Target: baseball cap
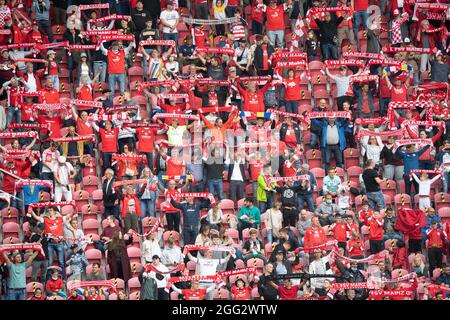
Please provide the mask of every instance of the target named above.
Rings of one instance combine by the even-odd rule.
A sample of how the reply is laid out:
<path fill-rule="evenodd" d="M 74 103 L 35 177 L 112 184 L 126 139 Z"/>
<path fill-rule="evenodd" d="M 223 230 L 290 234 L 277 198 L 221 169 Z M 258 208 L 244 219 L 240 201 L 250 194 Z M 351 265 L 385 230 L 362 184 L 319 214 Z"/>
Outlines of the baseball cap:
<path fill-rule="evenodd" d="M 53 50 L 48 50 L 47 52 L 47 56 L 51 54 L 55 54 L 57 53 Z"/>
<path fill-rule="evenodd" d="M 156 259 L 160 259 L 159 255 L 153 255 L 152 258 L 152 260 Z"/>
<path fill-rule="evenodd" d="M 83 53 L 81 53 L 80 57 L 87 57 L 87 55 L 84 51 Z"/>
<path fill-rule="evenodd" d="M 58 160 L 60 163 L 65 163 L 66 161 L 66 157 L 62 156 L 60 156 L 59 155 Z"/>
<path fill-rule="evenodd" d="M 302 163 L 302 168 L 305 169 L 309 169 L 310 168 L 309 164 L 305 163 L 303 165 Z"/>

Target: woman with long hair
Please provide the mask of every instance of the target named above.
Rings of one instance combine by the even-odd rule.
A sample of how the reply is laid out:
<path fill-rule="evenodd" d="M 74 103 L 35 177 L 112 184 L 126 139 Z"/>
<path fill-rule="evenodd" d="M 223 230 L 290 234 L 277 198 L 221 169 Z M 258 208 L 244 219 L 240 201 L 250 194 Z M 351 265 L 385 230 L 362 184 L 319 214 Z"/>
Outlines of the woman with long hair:
<path fill-rule="evenodd" d="M 109 266 L 110 270 L 110 278 L 118 278 L 123 279 L 126 283 L 131 277 L 131 271 L 130 262 L 127 251 L 127 245 L 131 244 L 133 240 L 131 234 L 127 240 L 125 240 L 121 232 L 115 232 L 112 239 L 108 245 L 107 258 L 107 262 Z"/>

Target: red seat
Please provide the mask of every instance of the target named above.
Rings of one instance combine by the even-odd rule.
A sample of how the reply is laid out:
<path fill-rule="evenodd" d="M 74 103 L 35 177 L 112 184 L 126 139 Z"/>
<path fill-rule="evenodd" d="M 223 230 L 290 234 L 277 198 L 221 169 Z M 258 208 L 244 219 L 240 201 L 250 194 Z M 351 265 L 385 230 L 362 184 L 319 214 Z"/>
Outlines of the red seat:
<path fill-rule="evenodd" d="M 450 217 L 450 207 L 443 207 L 438 210 L 438 215 L 442 218 L 449 219 Z"/>
<path fill-rule="evenodd" d="M 80 191 L 72 192 L 72 196 L 74 201 L 75 199 L 77 209 L 80 210 L 81 210 L 82 206 L 88 204 L 89 194 L 87 191 L 81 190 Z"/>
<path fill-rule="evenodd" d="M 214 291 L 213 298 L 213 300 L 229 300 L 230 298 L 230 292 L 222 287 L 219 288 Z"/>
<path fill-rule="evenodd" d="M 96 249 L 88 249 L 90 250 L 86 250 L 85 255 L 90 264 L 97 263 L 101 264 L 102 254 L 100 250 Z"/>
<path fill-rule="evenodd" d="M 316 85 L 313 89 L 313 94 L 315 99 L 328 99 L 330 96 L 330 94 L 325 90 L 321 88 L 317 89 L 316 90 Z"/>
<path fill-rule="evenodd" d="M 263 260 L 258 258 L 253 258 L 248 260 L 247 261 L 247 267 L 252 267 L 257 269 L 257 272 L 263 273 L 264 264 Z"/>
<path fill-rule="evenodd" d="M 436 210 L 439 212 L 440 209 L 443 208 L 450 207 L 450 194 L 442 192 L 439 193 L 434 195 L 434 201 L 436 206 Z"/>
<path fill-rule="evenodd" d="M 258 290 L 258 287 L 254 287 L 251 292 L 251 297 L 252 295 L 253 300 L 261 300 L 261 297 Z"/>
<path fill-rule="evenodd" d="M 97 220 L 98 219 L 87 219 L 82 222 L 82 226 L 85 233 L 89 233 L 98 234 L 99 224 Z"/>
<path fill-rule="evenodd" d="M 95 218 L 96 219 L 97 214 L 100 212 L 97 206 L 93 204 L 89 203 L 87 204 L 82 206 L 80 210 L 83 216 L 83 220 L 91 218 Z"/>
<path fill-rule="evenodd" d="M 130 294 L 136 292 L 140 291 L 141 285 L 139 281 L 138 277 L 134 277 L 130 279 L 129 278 L 127 285 L 128 283 L 128 289 L 130 293 Z"/>
<path fill-rule="evenodd" d="M 14 237 L 18 238 L 19 236 L 20 225 L 16 222 L 6 222 L 8 223 L 3 223 L 2 230 L 3 234 L 3 238 Z"/>
<path fill-rule="evenodd" d="M 234 213 L 235 204 L 233 200 L 229 199 L 222 199 L 220 202 L 220 208 L 223 210 L 232 209 Z"/>
<path fill-rule="evenodd" d="M 141 251 L 139 248 L 133 247 L 128 247 L 127 250 L 128 255 L 130 260 L 130 262 L 139 263 L 141 262 Z"/>
<path fill-rule="evenodd" d="M 346 167 L 359 166 L 360 166 L 359 157 L 359 153 L 357 149 L 353 148 L 348 148 L 343 151 L 344 160 L 345 164 Z"/>
<path fill-rule="evenodd" d="M 313 173 L 316 179 L 317 183 L 317 190 L 321 190 L 323 185 L 323 179 L 325 176 L 325 170 L 321 168 L 313 168 L 309 171 L 312 173 Z"/>
<path fill-rule="evenodd" d="M 395 198 L 396 193 L 397 195 L 396 186 L 396 182 L 393 180 L 386 180 L 388 181 L 383 181 L 380 185 L 381 190 L 382 188 L 383 193 L 388 195 L 392 198 Z"/>
<path fill-rule="evenodd" d="M 5 244 L 16 244 L 21 243 L 20 239 L 18 237 L 14 237 L 12 236 L 10 237 L 4 237 L 2 243 Z"/>
<path fill-rule="evenodd" d="M 174 291 L 173 290 L 170 294 L 170 300 L 179 300 L 179 296 L 178 292 Z"/>
<path fill-rule="evenodd" d="M 129 300 L 140 300 L 140 291 L 135 291 L 137 292 L 130 293 L 129 298 Z"/>
<path fill-rule="evenodd" d="M 143 269 L 143 265 L 139 262 L 130 262 L 131 271 L 133 276 L 137 276 L 141 273 Z M 140 258 L 139 259 L 140 261 Z"/>
<path fill-rule="evenodd" d="M 233 239 L 235 243 L 238 243 L 239 241 L 239 235 L 238 230 L 230 228 L 226 230 L 226 232 L 227 236 L 228 236 Z"/>
<path fill-rule="evenodd" d="M 172 237 L 175 242 L 179 245 L 180 235 L 177 231 L 173 231 L 173 230 L 171 231 L 167 231 L 163 233 L 163 241 L 165 242 L 170 238 L 168 237 Z"/>
<path fill-rule="evenodd" d="M 8 207 L 1 210 L 2 221 L 3 223 L 12 222 L 18 222 L 18 211 L 16 208 L 12 207 Z"/>
<path fill-rule="evenodd" d="M 394 197 L 394 204 L 397 211 L 401 208 L 411 208 L 411 199 L 409 195 L 404 193 L 400 193 L 402 194 L 396 194 Z"/>
<path fill-rule="evenodd" d="M 316 60 L 317 61 L 313 61 L 309 62 L 308 67 L 311 70 L 323 70 L 325 69 L 324 64 L 323 62 Z"/>
<path fill-rule="evenodd" d="M 103 205 L 103 193 L 102 189 L 96 189 L 98 190 L 94 190 L 91 195 L 92 195 L 93 202 L 95 206 Z"/>
<path fill-rule="evenodd" d="M 321 162 L 322 156 L 321 151 L 316 149 L 311 149 L 306 152 L 306 160 L 309 165 L 311 169 L 317 168 L 321 168 L 322 164 L 322 160 Z"/>
<path fill-rule="evenodd" d="M 38 282 L 31 282 L 26 284 L 26 288 L 27 298 L 28 298 L 32 297 L 36 289 L 40 289 L 44 295 L 44 287 L 42 283 Z"/>
<path fill-rule="evenodd" d="M 242 238 L 243 243 L 244 243 L 248 240 L 250 239 L 250 228 L 247 228 L 242 230 L 242 236 L 243 240 Z M 258 237 L 259 235 L 259 230 L 258 232 Z"/>
<path fill-rule="evenodd" d="M 348 167 L 347 170 L 348 177 L 350 181 L 355 183 L 358 187 L 360 184 L 359 176 L 363 173 L 364 169 L 358 166 L 350 166 L 352 167 Z"/>
<path fill-rule="evenodd" d="M 83 189 L 89 193 L 90 194 L 94 191 L 98 189 L 99 181 L 98 177 L 94 175 L 89 175 L 82 178 Z"/>
<path fill-rule="evenodd" d="M 90 249 L 94 249 L 95 247 L 92 241 L 95 241 L 100 240 L 100 236 L 97 234 L 92 233 L 90 234 L 85 234 L 85 237 L 92 243 L 87 244 L 86 248 L 84 249 L 86 250 Z"/>

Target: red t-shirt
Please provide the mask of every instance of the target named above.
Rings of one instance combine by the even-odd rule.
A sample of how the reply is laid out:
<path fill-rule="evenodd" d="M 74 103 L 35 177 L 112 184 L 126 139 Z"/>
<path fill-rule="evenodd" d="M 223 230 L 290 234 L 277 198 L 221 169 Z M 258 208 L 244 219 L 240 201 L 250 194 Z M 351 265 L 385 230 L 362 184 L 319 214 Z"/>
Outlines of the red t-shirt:
<path fill-rule="evenodd" d="M 124 74 L 125 72 L 125 54 L 124 50 L 120 50 L 116 53 L 115 54 L 112 50 L 108 50 L 108 72 L 111 74 Z"/>
<path fill-rule="evenodd" d="M 231 290 L 231 292 L 234 296 L 234 300 L 250 300 L 250 295 L 251 291 L 250 287 L 239 288 L 234 286 Z"/>
<path fill-rule="evenodd" d="M 117 138 L 119 130 L 118 128 L 114 128 L 110 130 L 109 130 L 101 128 L 100 129 L 99 131 L 102 143 L 102 152 L 109 152 L 116 153 L 117 151 Z"/>
<path fill-rule="evenodd" d="M 407 99 L 407 89 L 405 85 L 403 85 L 399 88 L 392 86 L 391 91 L 391 101 L 406 101 Z"/>
<path fill-rule="evenodd" d="M 368 8 L 368 0 L 354 0 L 354 10 L 357 11 L 366 11 Z"/>
<path fill-rule="evenodd" d="M 51 75 L 58 75 L 58 64 L 54 61 L 50 61 L 50 64 L 48 74 Z"/>
<path fill-rule="evenodd" d="M 195 41 L 195 45 L 198 47 L 205 47 L 207 43 L 207 34 L 206 32 L 202 30 L 197 28 L 193 28 L 193 32 Z"/>
<path fill-rule="evenodd" d="M 297 145 L 297 141 L 295 133 L 295 131 L 290 125 L 287 130 L 286 135 L 284 141 L 288 147 L 293 148 L 295 148 Z"/>
<path fill-rule="evenodd" d="M 186 300 L 204 300 L 204 298 L 206 294 L 206 289 L 199 289 L 195 290 L 189 289 L 184 289 L 183 288 L 182 293 Z"/>
<path fill-rule="evenodd" d="M 63 217 L 56 217 L 55 219 L 51 219 L 45 216 L 44 221 L 45 234 L 50 234 L 63 237 Z"/>
<path fill-rule="evenodd" d="M 184 161 L 180 159 L 176 158 L 170 157 L 167 162 L 167 169 L 166 174 L 168 175 L 172 175 L 176 176 L 179 175 L 183 175 L 183 171 L 186 165 Z"/>
<path fill-rule="evenodd" d="M 78 134 L 81 135 L 88 135 L 93 134 L 93 129 L 89 122 L 87 122 L 83 121 L 79 116 L 76 121 L 77 131 Z"/>
<path fill-rule="evenodd" d="M 60 103 L 60 99 L 59 92 L 54 88 L 53 87 L 50 91 L 44 88 L 39 91 L 40 94 L 38 100 L 39 103 L 54 104 Z"/>
<path fill-rule="evenodd" d="M 283 286 L 279 286 L 278 289 L 279 295 L 281 300 L 297 300 L 297 293 L 299 289 L 299 286 L 292 285 L 289 289 Z"/>
<path fill-rule="evenodd" d="M 284 30 L 285 26 L 284 19 L 284 5 L 279 5 L 275 8 L 272 8 L 269 6 L 266 7 L 266 30 Z"/>
<path fill-rule="evenodd" d="M 335 223 L 331 225 L 331 230 L 332 230 L 334 234 L 334 238 L 339 242 L 346 242 L 347 240 L 347 224 L 343 222 L 339 223 Z"/>
<path fill-rule="evenodd" d="M 285 78 L 283 81 L 285 85 L 285 100 L 287 101 L 291 101 L 300 100 L 301 98 L 300 82 L 300 78 L 289 79 Z"/>
<path fill-rule="evenodd" d="M 33 113 L 34 109 L 33 107 L 33 103 L 29 104 L 25 103 L 21 103 L 20 105 L 21 113 L 21 120 L 26 122 L 29 121 L 33 121 Z"/>
<path fill-rule="evenodd" d="M 429 229 L 427 232 L 428 244 L 428 248 L 433 248 L 433 246 L 439 248 L 443 248 L 443 244 L 444 232 L 445 231 L 436 229 L 431 229 L 431 232 Z"/>
<path fill-rule="evenodd" d="M 267 50 L 267 46 L 266 44 L 262 44 L 261 46 L 263 54 L 263 66 L 262 70 L 266 71 L 267 70 L 269 69 L 269 59 Z"/>
<path fill-rule="evenodd" d="M 176 194 L 181 193 L 178 189 L 174 189 L 172 190 L 166 189 L 165 195 L 167 200 L 168 199 L 172 199 L 172 196 Z M 169 203 L 170 207 L 166 209 L 165 208 L 165 212 L 179 212 L 179 209 L 173 207 L 169 200 Z"/>
<path fill-rule="evenodd" d="M 372 217 L 368 219 L 369 231 L 369 239 L 372 240 L 383 240 L 384 228 L 384 219 L 380 218 L 376 219 Z"/>
<path fill-rule="evenodd" d="M 363 242 L 359 239 L 350 239 L 347 243 L 347 247 L 348 255 L 351 257 L 360 256 L 364 256 L 364 246 Z M 359 243 L 361 245 L 358 247 L 359 246 L 355 245 Z"/>
<path fill-rule="evenodd" d="M 252 20 L 257 22 L 262 23 L 263 21 L 263 15 L 262 6 L 258 7 L 258 3 L 255 1 L 252 6 L 251 17 Z"/>
<path fill-rule="evenodd" d="M 93 99 L 92 90 L 92 86 L 88 85 L 84 85 L 84 86 L 80 88 L 80 91 L 77 96 L 79 100 L 83 100 L 92 101 Z"/>
<path fill-rule="evenodd" d="M 296 175 L 296 169 L 295 164 L 293 164 L 289 167 L 287 166 L 287 162 L 283 163 L 283 173 L 285 177 L 292 177 Z"/>
<path fill-rule="evenodd" d="M 40 124 L 46 124 L 50 126 L 51 136 L 53 138 L 57 138 L 61 137 L 61 131 L 60 133 L 62 123 L 62 119 L 58 116 L 49 117 L 47 116 L 39 116 L 37 120 Z M 48 131 L 47 129 L 41 129 L 43 134 L 45 135 Z"/>
<path fill-rule="evenodd" d="M 139 142 L 138 147 L 138 152 L 146 152 L 144 153 L 153 152 L 154 150 L 154 137 L 155 139 L 156 130 L 148 128 L 139 128 L 136 130 Z"/>
<path fill-rule="evenodd" d="M 250 173 L 252 181 L 257 181 L 259 175 L 264 165 L 263 163 L 250 163 Z"/>
<path fill-rule="evenodd" d="M 326 236 L 325 232 L 323 228 L 317 227 L 311 227 L 306 230 L 304 238 L 304 246 L 305 248 L 314 247 L 325 243 L 327 239 Z"/>

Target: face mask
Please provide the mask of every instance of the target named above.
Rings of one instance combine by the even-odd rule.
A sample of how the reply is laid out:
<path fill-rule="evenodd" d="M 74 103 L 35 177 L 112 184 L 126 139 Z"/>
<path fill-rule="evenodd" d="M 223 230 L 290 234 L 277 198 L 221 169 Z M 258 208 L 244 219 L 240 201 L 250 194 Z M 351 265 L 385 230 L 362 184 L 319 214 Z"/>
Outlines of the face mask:
<path fill-rule="evenodd" d="M 359 269 L 356 267 L 351 267 L 351 270 L 355 272 Z"/>
<path fill-rule="evenodd" d="M 52 276 L 53 281 L 54 280 L 57 280 L 58 278 L 58 276 Z"/>
<path fill-rule="evenodd" d="M 325 200 L 325 201 L 327 204 L 331 204 L 332 202 L 332 200 L 327 200 L 329 199 Z"/>
<path fill-rule="evenodd" d="M 169 61 L 172 62 L 174 61 L 174 57 L 169 57 Z"/>

